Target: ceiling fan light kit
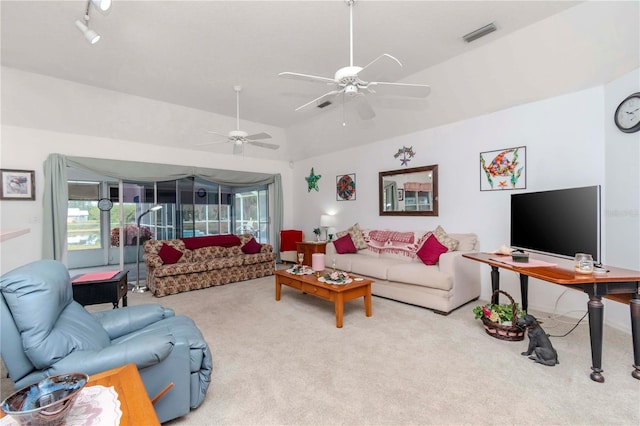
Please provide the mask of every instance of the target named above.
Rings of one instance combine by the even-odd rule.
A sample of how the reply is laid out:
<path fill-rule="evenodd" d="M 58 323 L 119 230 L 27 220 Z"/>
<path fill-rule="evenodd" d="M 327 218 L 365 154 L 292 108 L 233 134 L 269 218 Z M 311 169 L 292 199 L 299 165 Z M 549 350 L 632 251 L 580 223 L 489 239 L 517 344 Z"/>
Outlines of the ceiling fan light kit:
<path fill-rule="evenodd" d="M 358 100 L 356 108 L 361 118 L 365 120 L 375 117 L 375 113 L 367 101 L 365 96 L 376 94 L 392 96 L 425 97 L 431 92 L 428 85 L 419 84 L 399 83 L 375 81 L 389 72 L 402 66 L 401 61 L 386 53 L 379 56 L 364 67 L 354 66 L 353 61 L 353 7 L 356 0 L 345 0 L 349 8 L 350 42 L 350 59 L 349 66 L 338 69 L 332 78 L 294 72 L 281 72 L 279 76 L 286 78 L 309 81 L 319 83 L 334 85 L 332 90 L 298 107 L 296 112 L 313 104 L 320 108 L 330 104 L 329 98 L 341 95 L 346 95 L 350 98 L 354 98 Z M 376 90 L 377 86 L 385 90 Z"/>

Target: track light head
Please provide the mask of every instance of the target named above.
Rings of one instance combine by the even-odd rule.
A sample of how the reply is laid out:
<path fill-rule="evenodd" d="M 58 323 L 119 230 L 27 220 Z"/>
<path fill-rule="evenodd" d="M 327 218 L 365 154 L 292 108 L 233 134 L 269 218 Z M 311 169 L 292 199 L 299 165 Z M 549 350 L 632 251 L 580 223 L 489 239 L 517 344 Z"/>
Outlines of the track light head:
<path fill-rule="evenodd" d="M 76 20 L 75 23 L 77 28 L 82 32 L 84 36 L 87 40 L 89 42 L 92 44 L 96 44 L 100 39 L 100 35 L 98 34 L 94 31 L 88 28 L 86 24 L 79 20 Z"/>
<path fill-rule="evenodd" d="M 110 9 L 112 2 L 111 0 L 90 0 L 90 1 L 99 11 L 103 13 L 108 11 Z"/>

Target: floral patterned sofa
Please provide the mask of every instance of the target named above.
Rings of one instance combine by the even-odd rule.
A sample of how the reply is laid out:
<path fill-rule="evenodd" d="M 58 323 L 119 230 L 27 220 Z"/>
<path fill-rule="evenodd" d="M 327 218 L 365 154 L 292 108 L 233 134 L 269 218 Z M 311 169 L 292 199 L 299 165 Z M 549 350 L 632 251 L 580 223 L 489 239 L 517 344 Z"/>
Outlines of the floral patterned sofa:
<path fill-rule="evenodd" d="M 146 267 L 146 284 L 150 291 L 157 297 L 198 289 L 266 276 L 273 274 L 276 256 L 271 245 L 258 243 L 250 233 L 241 235 L 218 235 L 166 240 L 152 240 L 144 242 L 144 253 L 143 257 Z"/>

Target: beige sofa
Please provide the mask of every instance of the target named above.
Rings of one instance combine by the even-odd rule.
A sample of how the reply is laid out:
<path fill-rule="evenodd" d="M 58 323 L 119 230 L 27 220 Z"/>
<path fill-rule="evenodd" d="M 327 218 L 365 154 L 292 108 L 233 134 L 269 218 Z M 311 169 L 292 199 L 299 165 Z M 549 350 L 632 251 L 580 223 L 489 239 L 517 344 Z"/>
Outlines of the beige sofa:
<path fill-rule="evenodd" d="M 436 265 L 426 266 L 415 254 L 427 232 L 414 232 L 414 242 L 404 247 L 389 241 L 376 245 L 370 236 L 373 231 L 362 230 L 362 234 L 367 244 L 367 248 L 357 250 L 357 253 L 338 254 L 332 242 L 327 244 L 325 263 L 329 269 L 334 265 L 336 269 L 374 279 L 371 292 L 375 295 L 431 309 L 440 314 L 446 314 L 463 305 L 480 297 L 480 264 L 463 258 L 462 253 L 479 251 L 479 243 L 476 234 L 447 234 L 451 238 L 457 241 L 455 250 L 441 254 Z"/>
<path fill-rule="evenodd" d="M 150 291 L 157 297 L 234 282 L 272 275 L 275 265 L 276 254 L 270 244 L 259 244 L 258 253 L 246 254 L 242 248 L 254 238 L 251 234 L 236 235 L 220 235 L 167 240 L 151 240 L 144 243 L 144 260 L 146 267 L 146 284 Z M 162 255 L 165 251 L 170 251 L 170 256 Z"/>

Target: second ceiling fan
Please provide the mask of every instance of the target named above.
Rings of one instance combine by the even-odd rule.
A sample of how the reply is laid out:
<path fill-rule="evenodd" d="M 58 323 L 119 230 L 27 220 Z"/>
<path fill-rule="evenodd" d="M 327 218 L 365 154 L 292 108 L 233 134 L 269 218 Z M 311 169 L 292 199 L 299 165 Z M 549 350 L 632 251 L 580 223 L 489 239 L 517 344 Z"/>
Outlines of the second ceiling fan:
<path fill-rule="evenodd" d="M 270 139 L 271 135 L 267 133 L 263 132 L 250 135 L 247 132 L 240 130 L 239 95 L 243 86 L 237 85 L 232 87 L 236 93 L 236 130 L 232 130 L 228 134 L 224 134 L 212 131 L 208 132 L 227 139 L 226 141 L 216 142 L 209 142 L 198 144 L 199 146 L 212 144 L 229 142 L 233 143 L 233 154 L 238 155 L 243 154 L 245 144 L 247 144 L 274 150 L 279 149 L 279 145 L 259 141 L 265 139 Z"/>
<path fill-rule="evenodd" d="M 353 65 L 353 7 L 356 0 L 345 0 L 349 7 L 350 27 L 350 65 L 339 69 L 332 78 L 293 72 L 283 72 L 278 75 L 282 77 L 333 85 L 334 89 L 296 108 L 297 111 L 314 104 L 320 104 L 335 96 L 346 95 L 356 100 L 356 109 L 362 119 L 370 119 L 375 117 L 375 113 L 366 99 L 366 95 L 373 94 L 421 98 L 427 96 L 430 92 L 430 86 L 421 84 L 395 83 L 375 80 L 385 75 L 387 71 L 402 66 L 401 61 L 386 53 L 381 55 L 365 66 L 361 67 Z"/>

